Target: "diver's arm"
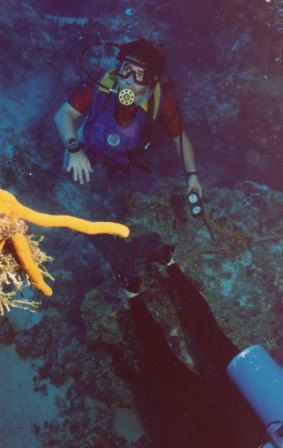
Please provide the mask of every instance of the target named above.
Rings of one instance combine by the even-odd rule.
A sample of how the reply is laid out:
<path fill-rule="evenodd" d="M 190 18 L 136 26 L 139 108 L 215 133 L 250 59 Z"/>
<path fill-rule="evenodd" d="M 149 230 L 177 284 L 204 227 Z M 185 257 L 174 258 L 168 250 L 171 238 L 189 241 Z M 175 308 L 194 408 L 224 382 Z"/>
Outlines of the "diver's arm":
<path fill-rule="evenodd" d="M 55 123 L 62 140 L 66 145 L 66 141 L 71 138 L 76 138 L 75 122 L 82 114 L 75 109 L 66 101 L 60 108 L 57 112 L 54 118 Z M 79 181 L 82 185 L 84 182 L 84 178 L 88 183 L 90 180 L 90 174 L 93 170 L 92 169 L 88 158 L 84 151 L 82 150 L 75 153 L 69 153 L 69 155 L 66 169 L 68 173 L 73 169 L 73 181 Z"/>
<path fill-rule="evenodd" d="M 182 137 L 184 165 L 187 173 L 194 171 L 196 171 L 195 153 L 191 142 L 185 132 L 183 131 Z M 202 187 L 196 174 L 189 176 L 188 181 L 188 193 L 194 189 L 198 191 L 201 198 L 202 194 Z M 174 137 L 173 140 L 178 153 L 181 158 L 180 138 L 178 137 Z"/>
<path fill-rule="evenodd" d="M 75 109 L 66 101 L 60 108 L 57 112 L 54 118 L 55 123 L 62 140 L 65 143 L 68 139 L 72 138 L 76 138 L 75 123 L 76 119 L 83 115 Z"/>

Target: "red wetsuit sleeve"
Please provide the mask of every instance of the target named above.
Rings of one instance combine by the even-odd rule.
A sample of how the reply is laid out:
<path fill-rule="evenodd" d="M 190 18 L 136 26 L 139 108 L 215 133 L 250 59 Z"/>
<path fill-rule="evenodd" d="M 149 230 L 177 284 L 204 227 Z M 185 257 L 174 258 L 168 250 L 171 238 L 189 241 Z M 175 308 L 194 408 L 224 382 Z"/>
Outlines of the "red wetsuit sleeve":
<path fill-rule="evenodd" d="M 67 101 L 74 109 L 81 113 L 85 113 L 89 110 L 91 103 L 93 91 L 93 86 L 89 84 L 84 84 L 76 89 L 70 96 Z"/>
<path fill-rule="evenodd" d="M 181 121 L 180 112 L 176 104 L 172 98 L 169 94 L 165 92 L 162 96 L 161 115 L 161 120 L 165 127 L 166 131 L 170 137 L 178 137 L 181 132 Z"/>

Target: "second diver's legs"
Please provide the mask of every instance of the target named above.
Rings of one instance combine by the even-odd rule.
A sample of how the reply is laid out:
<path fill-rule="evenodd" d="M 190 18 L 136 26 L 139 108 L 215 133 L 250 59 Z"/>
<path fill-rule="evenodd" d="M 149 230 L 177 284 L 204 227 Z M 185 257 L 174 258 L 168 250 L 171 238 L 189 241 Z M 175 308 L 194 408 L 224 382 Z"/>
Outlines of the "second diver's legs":
<path fill-rule="evenodd" d="M 226 372 L 226 368 L 228 364 L 239 352 L 238 348 L 225 334 L 218 325 L 211 309 L 203 297 L 175 263 L 167 266 L 167 272 L 177 293 L 176 297 L 172 296 L 172 300 L 178 314 L 181 323 L 184 329 L 189 328 L 192 321 L 195 332 L 200 343 L 211 362 L 221 375 L 226 391 L 228 398 L 225 412 L 228 417 L 232 421 L 236 428 L 246 428 L 248 431 L 242 431 L 241 442 L 235 446 L 250 447 L 254 447 L 259 446 L 260 442 L 265 439 L 265 433 L 264 428 L 258 418 L 250 408 L 246 401 L 228 379 Z M 232 442 L 228 444 L 223 444 L 220 446 L 232 446 Z"/>
<path fill-rule="evenodd" d="M 188 445 L 201 448 L 237 447 L 252 448 L 258 446 L 261 440 L 262 427 L 254 417 L 249 409 L 246 413 L 246 404 L 243 406 L 236 396 L 228 391 L 212 378 L 206 379 L 194 373 L 177 358 L 170 348 L 160 327 L 151 314 L 143 300 L 143 294 L 139 294 L 129 300 L 130 308 L 139 342 L 142 349 L 141 366 L 139 379 L 144 388 L 141 396 L 141 390 L 136 398 L 138 407 L 148 424 L 153 440 L 155 448 L 188 448 Z M 220 350 L 224 347 L 219 345 Z M 215 337 L 215 333 L 210 336 Z"/>
<path fill-rule="evenodd" d="M 178 294 L 179 298 L 174 298 L 173 300 L 181 322 L 184 327 L 190 322 L 192 322 L 199 341 L 213 364 L 220 372 L 224 373 L 228 364 L 239 352 L 238 347 L 231 342 L 218 325 L 212 311 L 206 301 L 193 284 L 185 275 L 175 263 L 167 266 L 167 272 L 174 287 Z"/>

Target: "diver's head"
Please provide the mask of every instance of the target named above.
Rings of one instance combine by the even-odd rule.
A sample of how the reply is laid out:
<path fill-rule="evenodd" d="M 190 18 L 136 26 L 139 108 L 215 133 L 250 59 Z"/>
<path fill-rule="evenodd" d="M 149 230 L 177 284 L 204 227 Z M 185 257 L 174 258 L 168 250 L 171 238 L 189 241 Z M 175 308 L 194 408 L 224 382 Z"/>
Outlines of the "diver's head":
<path fill-rule="evenodd" d="M 144 39 L 139 39 L 139 40 L 128 43 L 120 47 L 120 50 L 117 58 L 119 62 L 117 69 L 119 88 L 130 88 L 134 92 L 136 96 L 141 96 L 146 92 L 148 88 L 152 88 L 158 80 L 164 69 L 164 58 L 156 48 L 149 42 Z"/>

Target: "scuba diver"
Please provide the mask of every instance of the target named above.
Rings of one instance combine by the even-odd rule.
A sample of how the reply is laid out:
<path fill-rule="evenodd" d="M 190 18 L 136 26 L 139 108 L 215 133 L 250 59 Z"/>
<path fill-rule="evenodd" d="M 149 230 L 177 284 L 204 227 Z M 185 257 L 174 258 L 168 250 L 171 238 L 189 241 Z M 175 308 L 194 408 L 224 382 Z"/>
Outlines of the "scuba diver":
<path fill-rule="evenodd" d="M 93 171 L 92 164 L 102 159 L 106 162 L 111 162 L 122 168 L 127 169 L 139 165 L 139 159 L 149 146 L 152 131 L 157 122 L 161 120 L 168 134 L 173 140 L 178 152 L 182 156 L 186 177 L 188 181 L 188 191 L 196 190 L 201 197 L 202 191 L 197 172 L 193 147 L 181 125 L 180 113 L 175 103 L 162 84 L 160 79 L 165 70 L 164 56 L 149 42 L 144 39 L 140 39 L 120 46 L 116 67 L 104 75 L 97 85 L 83 85 L 61 106 L 55 116 L 55 122 L 66 149 L 68 157 L 66 168 L 68 172 L 73 171 L 73 180 L 81 183 L 88 182 Z M 75 121 L 85 113 L 89 115 L 76 135 Z"/>
<path fill-rule="evenodd" d="M 263 419 L 259 418 L 261 412 L 268 412 L 270 418 L 282 417 L 283 405 L 281 398 L 283 392 L 280 388 L 282 383 L 282 372 L 277 374 L 277 381 L 272 387 L 279 397 L 276 404 L 265 396 L 264 410 L 253 407 L 255 414 L 226 374 L 227 365 L 241 354 L 238 348 L 229 339 L 220 328 L 207 302 L 170 256 L 170 249 L 167 254 L 163 259 L 169 279 L 170 287 L 170 297 L 178 315 L 185 337 L 193 333 L 197 346 L 197 350 L 201 351 L 207 362 L 207 369 L 202 371 L 195 358 L 198 373 L 188 368 L 171 350 L 161 329 L 152 316 L 144 301 L 144 292 L 128 290 L 129 313 L 133 321 L 138 343 L 139 368 L 132 368 L 125 359 L 123 349 L 113 344 L 109 348 L 115 370 L 119 376 L 130 384 L 136 401 L 136 407 L 155 448 L 218 448 L 222 447 L 239 448 L 282 447 L 280 443 L 269 443 Z M 254 400 L 263 394 L 259 391 L 254 392 L 249 376 L 245 370 L 246 386 L 255 396 Z M 262 364 L 262 370 L 256 366 L 255 371 L 263 370 L 266 375 L 265 381 L 270 382 L 271 377 Z M 283 440 L 278 424 L 278 434 L 272 440 Z M 264 384 L 267 394 L 271 391 L 271 384 L 268 388 Z M 249 359 L 249 369 L 253 371 L 251 359 Z M 261 408 L 263 403 L 259 401 L 256 406 Z M 250 402 L 247 398 L 248 393 L 243 396 Z"/>
<path fill-rule="evenodd" d="M 148 167 L 142 160 L 148 150 L 153 129 L 158 122 L 163 123 L 167 133 L 172 139 L 181 157 L 187 183 L 188 193 L 195 191 L 201 197 L 202 189 L 198 176 L 192 144 L 182 128 L 180 111 L 162 83 L 161 78 L 165 70 L 164 56 L 149 42 L 143 38 L 120 46 L 115 68 L 102 76 L 99 82 L 94 85 L 84 85 L 76 90 L 60 108 L 55 116 L 55 122 L 66 149 L 65 154 L 65 167 L 68 172 L 73 172 L 73 180 L 82 183 L 89 182 L 94 164 L 101 163 L 107 171 L 107 182 L 100 186 L 105 203 L 111 204 L 111 212 L 114 218 L 122 221 L 129 206 L 130 193 L 138 191 L 148 192 L 152 185 L 153 177 Z M 110 263 L 118 281 L 122 287 L 140 283 L 133 267 L 135 255 L 146 257 L 153 248 L 158 248 L 161 243 L 157 234 L 151 234 L 146 245 L 144 236 L 141 241 L 125 242 L 121 240 L 109 239 L 104 236 L 96 238 L 95 246 L 106 260 Z M 75 123 L 83 114 L 87 114 L 86 119 L 76 134 Z"/>

